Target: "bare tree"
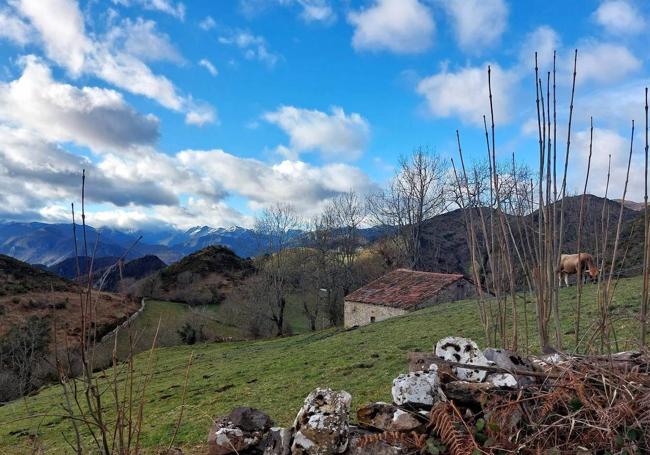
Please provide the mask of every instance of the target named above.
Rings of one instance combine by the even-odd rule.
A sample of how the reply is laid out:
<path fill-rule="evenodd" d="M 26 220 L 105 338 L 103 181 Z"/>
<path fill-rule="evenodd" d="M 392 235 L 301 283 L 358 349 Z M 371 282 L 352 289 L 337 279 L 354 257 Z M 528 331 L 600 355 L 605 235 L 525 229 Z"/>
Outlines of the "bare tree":
<path fill-rule="evenodd" d="M 287 265 L 287 247 L 291 238 L 300 225 L 300 221 L 293 207 L 287 204 L 278 203 L 263 212 L 256 222 L 256 231 L 264 246 L 264 254 L 259 260 L 258 273 L 263 283 L 261 286 L 263 299 L 269 311 L 269 315 L 276 328 L 276 335 L 281 336 L 285 333 L 285 317 L 286 299 L 289 286 L 289 271 Z"/>
<path fill-rule="evenodd" d="M 403 255 L 405 265 L 416 270 L 422 268 L 422 248 L 423 226 L 425 221 L 443 212 L 447 208 L 446 187 L 446 180 L 447 164 L 442 158 L 420 147 L 413 151 L 410 155 L 400 157 L 399 167 L 388 188 L 373 195 L 369 198 L 368 205 L 369 210 L 375 221 L 380 224 L 397 228 L 396 239 Z"/>

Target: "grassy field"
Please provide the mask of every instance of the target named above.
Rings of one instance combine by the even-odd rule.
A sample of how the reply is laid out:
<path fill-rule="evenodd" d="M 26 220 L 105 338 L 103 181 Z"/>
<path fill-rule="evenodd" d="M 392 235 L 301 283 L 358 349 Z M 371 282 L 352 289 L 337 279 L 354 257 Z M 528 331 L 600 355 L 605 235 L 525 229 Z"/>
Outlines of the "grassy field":
<path fill-rule="evenodd" d="M 152 300 L 148 300 L 142 313 L 135 318 L 128 329 L 119 332 L 117 341 L 118 355 L 121 360 L 128 355 L 130 339 L 133 344 L 134 352 L 140 352 L 150 349 L 160 320 L 160 328 L 158 333 L 157 346 L 162 347 L 176 346 L 182 343 L 178 332 L 187 322 L 197 330 L 201 329 L 208 339 L 216 339 L 220 337 L 232 337 L 236 339 L 240 337 L 239 329 L 223 322 L 220 305 L 205 305 L 193 307 L 180 303 Z M 113 337 L 108 337 L 99 347 L 102 356 L 110 356 L 114 346 L 114 341 Z"/>
<path fill-rule="evenodd" d="M 405 352 L 416 350 L 429 351 L 437 340 L 448 335 L 468 336 L 484 347 L 485 343 L 475 300 L 438 305 L 401 317 L 353 330 L 333 329 L 279 339 L 160 348 L 156 353 L 155 376 L 148 389 L 142 442 L 149 452 L 169 443 L 179 411 L 184 373 L 190 353 L 194 352 L 194 363 L 190 371 L 187 395 L 188 406 L 176 442 L 192 453 L 202 453 L 200 447 L 204 442 L 213 416 L 225 413 L 235 406 L 248 405 L 267 411 L 280 425 L 290 425 L 305 396 L 317 385 L 348 390 L 353 395 L 353 409 L 367 401 L 390 400 L 390 387 L 392 379 L 407 368 Z M 41 391 L 38 395 L 0 407 L 0 453 L 22 453 L 32 446 L 34 437 L 45 453 L 64 453 L 65 444 L 62 433 L 69 432 L 69 425 L 60 415 L 61 392 L 59 387 L 51 387 Z M 637 338 L 638 324 L 633 318 L 641 295 L 641 278 L 621 279 L 616 292 L 612 311 L 616 318 L 616 334 L 620 342 L 618 349 L 633 348 L 622 341 Z M 561 291 L 564 341 L 569 348 L 573 343 L 573 308 L 575 304 L 575 287 Z M 595 286 L 588 285 L 584 288 L 582 325 L 587 328 L 596 315 Z M 531 348 L 537 343 L 532 304 L 528 306 Z M 139 369 L 145 369 L 146 353 L 137 358 Z"/>

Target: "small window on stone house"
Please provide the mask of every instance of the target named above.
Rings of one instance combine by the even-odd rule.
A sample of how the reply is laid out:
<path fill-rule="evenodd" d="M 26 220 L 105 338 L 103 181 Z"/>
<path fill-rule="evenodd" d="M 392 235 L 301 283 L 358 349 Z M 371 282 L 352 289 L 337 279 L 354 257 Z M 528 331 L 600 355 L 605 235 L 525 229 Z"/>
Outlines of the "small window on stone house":
<path fill-rule="evenodd" d="M 372 323 L 376 322 L 375 321 L 375 317 L 373 316 L 371 316 L 370 321 Z"/>

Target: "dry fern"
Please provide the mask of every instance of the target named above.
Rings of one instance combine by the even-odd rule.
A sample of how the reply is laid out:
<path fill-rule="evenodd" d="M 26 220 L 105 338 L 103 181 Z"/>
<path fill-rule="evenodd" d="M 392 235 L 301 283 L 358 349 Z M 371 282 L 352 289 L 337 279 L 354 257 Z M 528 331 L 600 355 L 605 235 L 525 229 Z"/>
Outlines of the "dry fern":
<path fill-rule="evenodd" d="M 414 432 L 406 432 L 392 431 L 369 435 L 361 437 L 358 443 L 358 447 L 364 447 L 379 442 L 383 442 L 389 445 L 396 446 L 400 446 L 406 449 L 412 449 L 419 450 L 424 446 L 427 436 Z"/>
<path fill-rule="evenodd" d="M 448 448 L 450 455 L 470 455 L 478 448 L 472 436 L 467 431 L 463 431 L 463 429 L 467 430 L 466 426 L 454 405 L 450 402 L 441 402 L 432 409 L 430 415 L 430 421 L 428 426 L 433 432 L 437 434 L 443 444 Z"/>

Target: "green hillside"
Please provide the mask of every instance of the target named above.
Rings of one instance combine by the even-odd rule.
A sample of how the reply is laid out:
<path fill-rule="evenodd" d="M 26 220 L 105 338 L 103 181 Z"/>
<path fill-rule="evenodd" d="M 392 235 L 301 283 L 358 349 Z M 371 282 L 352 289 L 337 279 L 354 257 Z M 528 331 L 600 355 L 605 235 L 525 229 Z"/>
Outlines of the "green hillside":
<path fill-rule="evenodd" d="M 246 405 L 257 407 L 267 412 L 281 425 L 290 425 L 305 396 L 318 385 L 348 390 L 353 395 L 353 409 L 366 401 L 389 400 L 391 379 L 407 368 L 405 353 L 414 350 L 430 351 L 434 342 L 447 335 L 466 335 L 485 347 L 475 300 L 440 305 L 397 318 L 350 331 L 335 329 L 280 339 L 162 348 L 156 352 L 156 374 L 148 390 L 143 444 L 151 454 L 159 447 L 169 443 L 179 411 L 184 373 L 190 353 L 194 351 L 194 363 L 190 371 L 187 395 L 188 406 L 176 441 L 190 453 L 205 453 L 196 447 L 204 443 L 212 416 L 225 413 L 235 406 Z M 69 431 L 68 423 L 59 416 L 61 396 L 60 387 L 50 387 L 31 397 L 0 407 L 0 453 L 22 453 L 34 444 L 33 436 L 45 453 L 62 453 L 66 446 L 62 434 Z M 612 310 L 616 317 L 616 332 L 620 350 L 633 347 L 622 340 L 637 338 L 637 323 L 632 316 L 637 308 L 641 291 L 641 277 L 620 280 Z M 572 344 L 573 308 L 576 288 L 562 289 L 562 310 L 566 345 Z M 596 317 L 595 286 L 588 284 L 585 288 L 583 314 L 584 328 Z M 531 303 L 528 308 L 531 345 L 536 343 L 533 319 L 533 308 Z M 137 368 L 145 369 L 146 353 L 137 357 Z"/>

